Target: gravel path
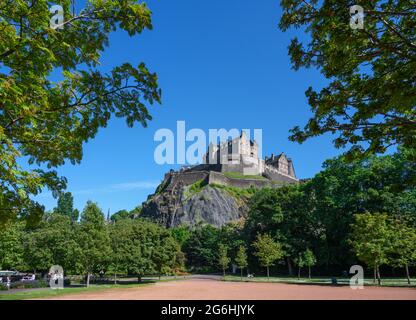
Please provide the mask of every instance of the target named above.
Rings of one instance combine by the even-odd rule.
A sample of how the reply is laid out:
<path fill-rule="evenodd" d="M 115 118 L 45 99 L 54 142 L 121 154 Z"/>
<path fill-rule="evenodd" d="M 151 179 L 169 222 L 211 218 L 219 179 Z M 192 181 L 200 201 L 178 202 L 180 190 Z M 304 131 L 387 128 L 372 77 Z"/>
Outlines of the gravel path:
<path fill-rule="evenodd" d="M 193 279 L 177 281 L 161 282 L 148 286 L 135 288 L 117 289 L 112 289 L 96 292 L 89 292 L 78 294 L 73 294 L 56 297 L 53 299 L 64 300 L 224 300 L 228 299 L 233 300 L 373 300 L 394 299 L 416 300 L 416 289 L 412 288 L 367 287 L 362 290 L 353 290 L 347 286 L 338 287 L 311 285 L 283 284 L 279 283 L 258 283 L 226 282 L 210 279 Z"/>

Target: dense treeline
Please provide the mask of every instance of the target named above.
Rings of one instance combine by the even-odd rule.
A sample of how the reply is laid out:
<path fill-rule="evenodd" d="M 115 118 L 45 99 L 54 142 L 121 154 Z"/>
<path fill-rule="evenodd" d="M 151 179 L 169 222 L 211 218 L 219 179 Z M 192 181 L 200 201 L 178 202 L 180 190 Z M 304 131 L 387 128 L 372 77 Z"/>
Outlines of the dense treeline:
<path fill-rule="evenodd" d="M 218 230 L 208 226 L 201 226 L 187 236 L 183 235 L 183 227 L 176 231 L 185 239 L 183 249 L 188 259 L 188 264 L 194 268 L 213 269 L 216 264 L 216 255 L 220 244 L 228 245 L 230 258 L 235 261 L 238 249 L 242 244 L 248 251 L 249 269 L 257 271 L 260 264 L 253 245 L 259 234 L 267 234 L 282 247 L 283 255 L 279 258 L 277 267 L 288 268 L 287 273 L 294 274 L 296 269 L 314 266 L 322 274 L 340 274 L 356 263 L 374 267 L 373 260 L 366 255 L 374 257 L 380 254 L 384 256 L 375 268 L 379 271 L 379 265 L 406 268 L 416 259 L 415 227 L 416 223 L 416 193 L 415 186 L 416 176 L 415 151 L 402 150 L 393 155 L 379 157 L 375 156 L 361 161 L 347 162 L 342 156 L 325 162 L 324 169 L 313 178 L 298 185 L 292 185 L 277 189 L 262 189 L 251 198 L 250 211 L 245 221 L 238 224 L 231 224 Z M 374 230 L 374 223 L 384 219 L 384 230 Z M 385 244 L 377 250 L 371 247 L 371 241 Z M 368 252 L 362 253 L 360 247 L 369 243 L 369 248 L 363 250 Z M 407 263 L 398 263 L 399 255 Z M 358 235 L 368 235 L 362 239 Z"/>
<path fill-rule="evenodd" d="M 81 214 L 74 210 L 70 193 L 61 195 L 56 210 L 46 214 L 40 224 L 35 227 L 26 226 L 23 222 L 15 222 L 0 232 L 0 268 L 37 272 L 45 272 L 54 264 L 62 265 L 67 274 L 85 274 L 88 283 L 90 274 L 104 273 L 136 275 L 139 279 L 148 274 L 171 274 L 181 270 L 193 272 L 226 272 L 233 265 L 243 271 L 271 273 L 301 274 L 302 268 L 307 268 L 309 277 L 313 274 L 339 275 L 355 264 L 361 264 L 374 272 L 374 277 L 380 280 L 380 267 L 386 266 L 405 270 L 409 279 L 409 268 L 416 259 L 416 191 L 414 186 L 416 174 L 415 153 L 404 149 L 393 155 L 376 157 L 348 163 L 342 156 L 325 162 L 324 170 L 311 179 L 298 184 L 274 189 L 265 189 L 254 192 L 250 200 L 248 216 L 244 219 L 218 228 L 208 225 L 198 225 L 192 228 L 181 226 L 170 230 L 140 218 L 140 206 L 130 211 L 123 210 L 106 219 L 96 203 L 88 202 Z"/>
<path fill-rule="evenodd" d="M 66 274 L 84 274 L 88 286 L 91 274 L 107 273 L 137 275 L 140 280 L 141 275 L 150 274 L 172 273 L 182 268 L 183 261 L 179 245 L 168 230 L 148 221 L 140 219 L 124 219 L 117 222 L 106 221 L 102 212 L 96 204 L 91 202 L 87 203 L 81 215 L 79 222 L 72 219 L 73 215 L 72 208 L 66 211 L 61 211 L 65 206 L 60 206 L 58 201 L 58 208 L 51 213 L 46 214 L 38 226 L 34 227 L 26 227 L 23 222 L 17 222 L 10 225 L 0 233 L 0 268 L 39 273 L 47 273 L 52 265 L 61 265 Z"/>

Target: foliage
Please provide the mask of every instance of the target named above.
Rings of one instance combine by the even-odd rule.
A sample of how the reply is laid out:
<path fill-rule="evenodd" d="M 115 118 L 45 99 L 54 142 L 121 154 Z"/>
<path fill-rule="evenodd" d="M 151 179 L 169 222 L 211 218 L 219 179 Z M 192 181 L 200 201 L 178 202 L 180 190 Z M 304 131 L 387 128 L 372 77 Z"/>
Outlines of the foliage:
<path fill-rule="evenodd" d="M 18 222 L 14 222 L 9 224 L 4 230 L 0 230 L 0 270 L 21 269 L 24 265 L 24 260 L 22 243 L 23 233 L 23 224 Z"/>
<path fill-rule="evenodd" d="M 364 28 L 353 30 L 350 26 L 349 9 L 354 3 L 348 5 L 341 1 L 323 1 L 281 0 L 283 12 L 279 25 L 281 30 L 285 31 L 293 27 L 300 28 L 307 34 L 303 43 L 296 37 L 290 42 L 289 53 L 294 69 L 316 67 L 329 80 L 329 84 L 318 92 L 310 87 L 306 93 L 313 115 L 304 128 L 295 127 L 292 131 L 291 140 L 302 142 L 312 137 L 327 133 L 338 134 L 333 142 L 336 147 L 350 146 L 349 155 L 355 157 L 367 154 L 385 152 L 388 147 L 395 144 L 415 149 L 416 145 L 416 89 L 415 85 L 416 53 L 416 8 L 408 1 L 397 0 L 381 1 L 362 1 L 358 3 L 364 10 Z"/>
<path fill-rule="evenodd" d="M 217 228 L 209 225 L 179 226 L 169 230 L 137 217 L 138 208 L 131 211 L 121 211 L 113 215 L 112 221 L 104 221 L 104 215 L 95 204 L 88 203 L 80 221 L 71 221 L 68 216 L 54 212 L 46 214 L 37 227 L 25 226 L 24 221 L 13 223 L 0 232 L 0 267 L 30 271 L 47 272 L 51 265 L 58 264 L 63 266 L 66 273 L 95 273 L 103 271 L 141 276 L 147 274 L 171 274 L 184 269 L 184 264 L 192 272 L 214 272 L 218 269 L 219 255 L 227 248 L 226 256 L 241 269 L 239 259 L 246 260 L 245 266 L 256 272 L 259 265 L 258 247 L 251 245 L 258 242 L 258 235 L 268 235 L 284 254 L 286 264 L 290 275 L 294 264 L 301 267 L 316 265 L 316 273 L 337 274 L 349 266 L 357 263 L 356 252 L 360 252 L 359 260 L 371 267 L 371 258 L 379 254 L 372 249 L 381 248 L 383 265 L 404 268 L 409 275 L 414 261 L 414 235 L 416 206 L 415 189 L 412 183 L 416 176 L 416 164 L 410 161 L 412 151 L 401 148 L 398 153 L 389 156 L 371 157 L 364 160 L 348 161 L 342 156 L 325 162 L 324 169 L 313 178 L 298 184 L 284 186 L 280 188 L 238 191 L 244 194 L 250 192 L 249 209 L 248 215 L 236 222 Z M 377 212 L 387 212 L 385 221 L 372 224 L 368 221 L 357 224 L 356 220 L 369 214 L 378 219 Z M 247 248 L 246 259 L 241 258 L 241 247 Z M 378 227 L 385 228 L 384 238 L 380 238 Z M 95 262 L 87 266 L 87 258 Z"/>
<path fill-rule="evenodd" d="M 240 246 L 238 250 L 236 255 L 235 260 L 236 265 L 240 268 L 240 272 L 241 278 L 242 280 L 243 274 L 243 269 L 247 267 L 248 265 L 246 248 L 244 246 Z"/>
<path fill-rule="evenodd" d="M 392 234 L 388 221 L 388 215 L 380 213 L 364 213 L 355 215 L 355 221 L 352 225 L 351 244 L 359 260 L 374 268 L 375 273 L 377 273 L 377 277 L 380 282 L 379 271 L 379 266 L 388 263 L 388 253 L 391 249 L 392 240 L 391 242 Z"/>
<path fill-rule="evenodd" d="M 173 236 L 178 243 L 182 246 L 188 241 L 191 236 L 191 231 L 189 227 L 190 226 L 182 225 L 171 229 L 172 236 Z"/>
<path fill-rule="evenodd" d="M 60 214 L 68 216 L 72 222 L 74 222 L 78 220 L 79 216 L 79 212 L 78 210 L 73 208 L 73 197 L 71 193 L 69 192 L 64 192 L 59 195 L 57 204 L 57 208 L 55 208 L 55 212 L 59 213 Z"/>
<path fill-rule="evenodd" d="M 181 268 L 184 262 L 184 257 L 180 254 L 181 250 L 179 245 L 173 237 L 169 231 L 163 228 L 159 227 L 159 232 L 156 238 L 156 246 L 153 252 L 152 256 L 157 272 L 160 279 L 161 273 L 171 273 L 175 269 Z"/>
<path fill-rule="evenodd" d="M 91 273 L 96 273 L 106 269 L 110 262 L 111 252 L 110 239 L 108 230 L 105 222 L 103 213 L 96 203 L 88 201 L 82 213 L 77 237 L 80 245 L 80 265 L 84 273 L 87 277 L 87 285 L 89 285 L 89 277 Z"/>
<path fill-rule="evenodd" d="M 137 206 L 137 207 L 130 211 L 124 209 L 118 211 L 112 215 L 111 214 L 110 220 L 113 222 L 117 222 L 124 219 L 132 219 L 136 218 L 140 215 L 142 208 L 141 206 Z"/>
<path fill-rule="evenodd" d="M 313 253 L 310 249 L 307 249 L 303 254 L 303 259 L 305 266 L 306 266 L 310 267 L 315 265 L 317 261 Z"/>
<path fill-rule="evenodd" d="M 161 273 L 169 271 L 175 267 L 178 258 L 179 246 L 168 230 L 148 221 L 140 219 L 124 219 L 110 226 L 110 235 L 112 251 L 112 266 L 113 270 L 125 274 L 136 275 L 140 278 L 146 274 L 157 272 Z"/>
<path fill-rule="evenodd" d="M 188 266 L 198 270 L 207 271 L 212 271 L 216 270 L 217 263 L 217 259 L 219 240 L 219 230 L 214 227 L 210 225 L 197 225 L 194 229 L 189 238 L 183 245 L 183 250 L 186 256 Z"/>
<path fill-rule="evenodd" d="M 309 272 L 309 278 L 311 278 L 311 267 L 315 265 L 317 261 L 313 253 L 310 249 L 307 249 L 303 254 L 303 259 L 302 259 L 304 263 L 308 268 Z"/>
<path fill-rule="evenodd" d="M 311 202 L 304 190 L 304 185 L 295 185 L 272 189 L 263 189 L 258 191 L 252 198 L 250 202 L 250 208 L 244 229 L 248 243 L 255 241 L 257 234 L 266 233 L 272 236 L 275 240 L 280 242 L 286 254 L 289 273 L 291 273 L 291 263 L 303 249 L 322 237 L 322 231 L 315 219 L 312 211 Z"/>
<path fill-rule="evenodd" d="M 109 44 L 109 33 L 117 29 L 125 30 L 131 37 L 152 28 L 150 11 L 144 3 L 138 3 L 134 0 L 87 0 L 83 10 L 77 15 L 71 11 L 71 0 L 58 0 L 54 3 L 62 5 L 65 15 L 63 30 L 50 28 L 49 0 L 30 1 L 4 2 L 0 5 L 1 18 L 0 51 L 0 189 L 0 222 L 5 222 L 17 216 L 27 217 L 30 222 L 38 221 L 43 212 L 43 207 L 33 200 L 31 196 L 39 194 L 42 189 L 49 188 L 55 195 L 66 187 L 66 179 L 58 177 L 57 171 L 51 169 L 69 161 L 74 164 L 81 161 L 83 143 L 95 137 L 99 129 L 106 126 L 112 116 L 124 118 L 130 127 L 138 122 L 144 126 L 152 119 L 147 107 L 160 100 L 161 93 L 158 87 L 156 74 L 150 72 L 143 62 L 136 66 L 126 63 L 115 67 L 106 74 L 98 69 L 102 53 Z M 29 166 L 19 166 L 20 160 L 29 159 Z M 32 168 L 32 164 L 40 165 L 48 169 Z M 50 80 L 52 73 L 57 75 L 57 81 Z"/>
<path fill-rule="evenodd" d="M 391 263 L 396 266 L 403 267 L 411 263 L 416 260 L 416 232 L 413 228 L 408 226 L 400 221 L 392 221 L 392 247 L 390 259 Z"/>
<path fill-rule="evenodd" d="M 187 188 L 185 192 L 185 197 L 188 198 L 202 191 L 203 188 L 207 185 L 204 179 L 202 179 L 194 183 L 188 187 Z"/>
<path fill-rule="evenodd" d="M 247 267 L 248 263 L 247 260 L 247 256 L 246 249 L 244 246 L 240 246 L 235 259 L 235 262 L 238 267 L 242 269 L 243 268 Z"/>
<path fill-rule="evenodd" d="M 22 281 L 12 282 L 10 285 L 10 289 L 25 289 L 40 288 L 44 288 L 48 286 L 48 285 L 45 281 L 41 280 L 36 280 L 32 281 Z"/>
<path fill-rule="evenodd" d="M 40 272 L 47 272 L 52 265 L 61 265 L 66 273 L 70 273 L 78 271 L 77 257 L 80 253 L 80 247 L 77 238 L 77 233 L 69 217 L 54 212 L 43 221 L 35 228 L 27 230 L 24 235 L 24 240 L 23 244 L 25 259 L 28 268 L 33 271 Z"/>
<path fill-rule="evenodd" d="M 273 265 L 275 261 L 281 259 L 284 255 L 282 247 L 280 243 L 273 240 L 271 236 L 267 234 L 258 234 L 256 241 L 252 245 L 255 250 L 255 254 L 258 258 L 261 265 L 267 268 L 267 275 L 269 278 L 269 267 Z"/>
<path fill-rule="evenodd" d="M 232 186 L 228 186 L 216 184 L 210 184 L 210 187 L 216 188 L 225 191 L 233 197 L 239 202 L 246 202 L 256 193 L 257 189 L 253 188 L 240 188 Z"/>
<path fill-rule="evenodd" d="M 227 224 L 222 226 L 218 231 L 218 243 L 223 245 L 227 247 L 227 252 L 231 258 L 235 258 L 240 246 L 246 244 L 243 238 L 242 231 L 244 221 L 238 221 L 236 222 L 231 222 Z"/>
<path fill-rule="evenodd" d="M 228 268 L 231 261 L 231 260 L 228 256 L 228 249 L 225 245 L 221 244 L 220 243 L 218 250 L 218 264 L 221 268 L 223 270 L 223 274 L 225 277 L 225 270 Z"/>
<path fill-rule="evenodd" d="M 410 227 L 405 223 L 403 221 L 390 219 L 392 231 L 392 239 L 391 250 L 388 254 L 389 264 L 396 267 L 404 267 L 406 271 L 406 274 L 409 285 L 410 283 L 409 265 L 415 261 L 416 261 L 416 232 L 414 227 Z"/>

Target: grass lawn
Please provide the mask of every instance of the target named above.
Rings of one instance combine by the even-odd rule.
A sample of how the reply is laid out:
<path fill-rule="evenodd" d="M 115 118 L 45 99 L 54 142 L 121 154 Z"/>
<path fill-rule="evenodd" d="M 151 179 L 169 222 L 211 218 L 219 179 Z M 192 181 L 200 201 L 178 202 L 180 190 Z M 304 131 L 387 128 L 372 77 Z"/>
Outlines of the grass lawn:
<path fill-rule="evenodd" d="M 266 178 L 260 175 L 245 175 L 241 173 L 237 172 L 224 172 L 223 175 L 229 178 L 240 179 L 248 179 L 263 180 L 267 180 Z"/>
<path fill-rule="evenodd" d="M 150 285 L 151 282 L 147 283 L 139 284 L 111 285 L 90 285 L 90 287 L 72 287 L 61 289 L 54 290 L 47 288 L 37 289 L 23 289 L 22 292 L 10 293 L 3 293 L 0 290 L 0 300 L 16 300 L 31 299 L 42 298 L 53 297 L 70 294 L 84 293 L 87 292 L 98 291 L 112 289 L 121 289 L 138 287 Z M 23 291 L 24 290 L 29 290 L 27 291 Z"/>
<path fill-rule="evenodd" d="M 332 285 L 332 277 L 312 277 L 312 279 L 305 278 L 289 277 L 270 277 L 269 281 L 266 277 L 259 277 L 251 278 L 243 277 L 243 280 L 238 276 L 227 275 L 223 280 L 225 281 L 250 282 L 274 282 L 279 283 L 302 284 L 331 285 Z M 382 286 L 401 287 L 416 287 L 416 278 L 411 279 L 411 285 L 408 286 L 407 279 L 403 278 L 382 278 Z M 337 283 L 340 285 L 349 285 L 349 278 L 345 278 L 337 277 Z M 364 285 L 367 286 L 371 286 L 375 285 L 372 278 L 365 278 Z"/>

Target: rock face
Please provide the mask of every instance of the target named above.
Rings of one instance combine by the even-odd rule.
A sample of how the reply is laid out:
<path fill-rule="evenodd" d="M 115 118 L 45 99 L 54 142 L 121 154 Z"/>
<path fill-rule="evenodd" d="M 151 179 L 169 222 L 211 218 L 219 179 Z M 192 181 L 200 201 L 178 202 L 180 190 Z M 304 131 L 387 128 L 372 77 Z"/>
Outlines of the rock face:
<path fill-rule="evenodd" d="M 161 191 L 150 197 L 148 201 L 143 204 L 141 216 L 152 220 L 169 228 L 171 228 L 182 224 L 193 225 L 200 223 L 207 223 L 219 227 L 229 222 L 238 220 L 247 214 L 247 198 L 234 196 L 224 188 L 220 188 L 209 185 L 204 186 L 193 191 L 191 187 L 178 184 L 172 189 Z"/>

